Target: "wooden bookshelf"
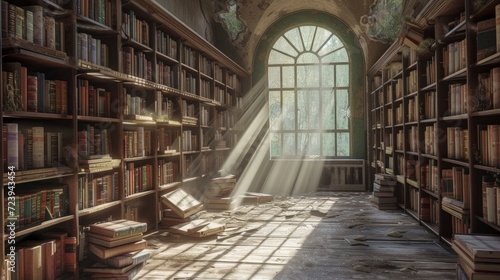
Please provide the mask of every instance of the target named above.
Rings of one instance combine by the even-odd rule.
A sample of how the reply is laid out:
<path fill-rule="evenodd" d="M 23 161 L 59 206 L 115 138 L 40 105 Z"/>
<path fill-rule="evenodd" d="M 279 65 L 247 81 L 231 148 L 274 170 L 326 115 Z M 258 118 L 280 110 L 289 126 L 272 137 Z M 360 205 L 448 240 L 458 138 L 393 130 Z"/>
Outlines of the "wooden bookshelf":
<path fill-rule="evenodd" d="M 457 1 L 430 1 L 414 20 L 423 32 L 425 38 L 429 38 L 437 42 L 424 50 L 412 49 L 402 44 L 403 38 L 394 43 L 369 71 L 367 77 L 367 95 L 370 101 L 369 163 L 370 177 L 379 172 L 387 173 L 387 166 L 396 166 L 392 170 L 398 177 L 398 205 L 447 243 L 458 233 L 485 233 L 500 234 L 497 221 L 488 220 L 485 216 L 482 185 L 484 176 L 498 173 L 498 149 L 493 147 L 491 135 L 497 135 L 496 118 L 500 115 L 492 100 L 500 100 L 493 79 L 497 73 L 499 48 L 491 43 L 485 42 L 482 32 L 489 32 L 488 38 L 499 36 L 494 25 L 485 31 L 481 27 L 496 17 L 496 29 L 500 15 L 495 9 L 500 3 L 496 0 L 485 1 L 484 6 L 477 8 L 471 0 Z M 389 87 L 399 77 L 398 66 L 401 68 L 402 97 L 388 98 L 396 91 Z M 389 143 L 396 143 L 395 154 L 381 152 L 380 148 Z M 397 125 L 387 125 L 387 117 Z"/>
<path fill-rule="evenodd" d="M 11 177 L 16 186 L 14 192 L 6 170 L 14 161 L 1 161 L 4 174 L 4 189 L 2 193 L 2 208 L 6 210 L 8 197 L 28 191 L 30 184 L 50 185 L 55 182 L 67 184 L 68 207 L 65 216 L 46 221 L 40 220 L 19 228 L 19 237 L 26 238 L 46 230 L 61 230 L 78 239 L 82 227 L 111 217 L 115 219 L 132 217 L 148 223 L 148 230 L 157 230 L 162 206 L 159 202 L 159 196 L 186 183 L 195 184 L 202 175 L 217 171 L 237 141 L 238 130 L 232 129 L 240 110 L 243 93 L 242 82 L 249 76 L 245 70 L 192 30 L 159 4 L 151 0 L 106 0 L 92 12 L 81 6 L 83 1 L 32 0 L 6 0 L 2 4 L 3 15 L 11 16 L 9 6 L 18 7 L 26 14 L 27 6 L 34 6 L 55 23 L 53 42 L 38 42 L 25 32 L 16 33 L 16 18 L 14 13 L 12 30 L 8 25 L 4 30 L 8 34 L 2 34 L 2 84 L 20 92 L 21 100 L 8 99 L 11 95 L 2 96 L 0 103 L 2 114 L 0 125 L 12 129 L 4 132 L 4 143 L 19 144 L 19 133 L 27 139 L 34 127 L 42 127 L 46 137 L 52 137 L 49 144 L 42 141 L 36 155 L 42 158 L 42 166 L 34 167 L 31 158 L 23 157 L 17 177 Z M 1 252 L 5 252 L 9 232 L 2 232 Z M 184 105 L 190 105 L 190 118 L 184 120 L 182 110 Z M 15 126 L 9 124 L 17 124 L 18 136 L 7 141 L 8 132 L 14 133 Z M 43 86 L 44 91 L 34 92 L 27 80 L 36 81 L 36 91 Z M 189 134 L 190 149 L 183 149 L 184 138 Z M 50 146 L 51 161 L 43 162 L 44 156 Z M 14 83 L 14 73 L 20 69 L 22 77 Z M 7 158 L 8 149 L 1 151 L 3 158 Z M 46 30 L 35 23 L 34 30 Z M 23 149 L 23 156 L 33 154 Z M 56 90 L 52 93 L 50 86 L 52 82 Z M 58 171 L 57 166 L 64 166 L 64 171 Z M 1 226 L 5 229 L 6 224 L 2 218 Z M 2 253 L 2 265 L 6 257 Z M 200 113 L 204 115 L 201 124 Z"/>

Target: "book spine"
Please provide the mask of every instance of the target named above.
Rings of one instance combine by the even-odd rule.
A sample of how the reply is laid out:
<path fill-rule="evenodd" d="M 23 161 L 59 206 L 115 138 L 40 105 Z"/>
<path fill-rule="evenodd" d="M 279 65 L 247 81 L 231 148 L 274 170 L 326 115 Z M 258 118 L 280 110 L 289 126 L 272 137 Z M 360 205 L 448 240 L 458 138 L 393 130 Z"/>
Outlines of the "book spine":
<path fill-rule="evenodd" d="M 43 168 L 44 166 L 44 127 L 34 127 L 32 128 L 33 132 L 33 167 L 36 168 Z"/>
<path fill-rule="evenodd" d="M 7 144 L 8 148 L 7 153 L 7 166 L 11 167 L 12 166 L 16 168 L 17 169 L 19 169 L 18 147 L 18 124 L 16 123 L 7 123 Z"/>

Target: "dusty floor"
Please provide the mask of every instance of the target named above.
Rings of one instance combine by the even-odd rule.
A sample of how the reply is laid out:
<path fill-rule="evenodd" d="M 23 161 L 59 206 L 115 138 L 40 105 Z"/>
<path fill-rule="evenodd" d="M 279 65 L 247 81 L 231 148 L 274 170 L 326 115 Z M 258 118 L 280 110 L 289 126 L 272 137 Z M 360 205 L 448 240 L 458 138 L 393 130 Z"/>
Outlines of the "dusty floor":
<path fill-rule="evenodd" d="M 196 239 L 160 232 L 148 237 L 148 250 L 152 252 L 152 257 L 140 272 L 136 279 L 275 279 L 441 279 L 455 279 L 455 265 L 457 258 L 453 251 L 445 245 L 438 242 L 437 237 L 429 232 L 412 218 L 400 211 L 380 211 L 368 202 L 369 193 L 336 193 L 326 192 L 291 198 L 276 198 L 273 202 L 257 205 L 243 205 L 231 211 L 209 212 L 200 217 L 225 224 L 227 229 L 222 235 L 201 239 Z"/>

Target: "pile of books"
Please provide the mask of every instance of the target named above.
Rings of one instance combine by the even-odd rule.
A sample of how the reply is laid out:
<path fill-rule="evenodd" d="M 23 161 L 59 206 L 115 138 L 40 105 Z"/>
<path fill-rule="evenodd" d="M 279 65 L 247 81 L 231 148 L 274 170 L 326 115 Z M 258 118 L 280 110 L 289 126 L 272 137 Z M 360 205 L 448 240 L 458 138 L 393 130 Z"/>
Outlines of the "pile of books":
<path fill-rule="evenodd" d="M 458 256 L 457 273 L 457 280 L 487 280 L 500 279 L 500 236 L 490 235 L 455 234 L 452 242 L 452 246 Z"/>
<path fill-rule="evenodd" d="M 121 219 L 118 220 L 94 224 L 90 225 L 85 237 L 88 238 L 89 246 L 88 250 L 96 256 L 99 261 L 85 268 L 83 272 L 92 273 L 92 279 L 107 279 L 111 278 L 118 279 L 132 279 L 141 270 L 145 263 L 150 258 L 150 253 L 145 249 L 147 245 L 146 240 L 143 239 L 143 234 L 147 229 L 147 224 L 130 220 Z"/>
<path fill-rule="evenodd" d="M 235 175 L 229 175 L 225 176 L 214 178 L 205 186 L 204 193 L 204 203 L 206 209 L 219 210 L 231 210 L 239 205 L 246 204 L 257 204 L 273 201 L 273 196 L 269 194 L 258 193 L 254 192 L 247 192 L 243 194 L 238 194 L 235 191 L 235 186 L 237 179 Z"/>
<path fill-rule="evenodd" d="M 370 202 L 380 210 L 392 210 L 397 209 L 397 199 L 394 194 L 397 181 L 396 176 L 389 174 L 376 173 L 374 178 L 373 191 L 372 195 L 370 198 Z"/>
<path fill-rule="evenodd" d="M 169 208 L 162 211 L 162 219 L 160 223 L 161 227 L 165 228 L 170 232 L 176 234 L 193 237 L 204 237 L 214 235 L 225 230 L 225 225 L 205 220 L 200 218 L 204 205 L 198 200 L 181 188 L 175 190 L 161 196 L 162 203 Z"/>

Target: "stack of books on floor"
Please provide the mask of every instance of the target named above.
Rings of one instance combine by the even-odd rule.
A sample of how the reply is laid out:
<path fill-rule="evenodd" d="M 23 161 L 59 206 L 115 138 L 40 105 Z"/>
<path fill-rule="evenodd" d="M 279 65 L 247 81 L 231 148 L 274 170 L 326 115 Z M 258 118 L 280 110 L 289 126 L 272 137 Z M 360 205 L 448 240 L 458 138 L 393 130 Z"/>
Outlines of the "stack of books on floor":
<path fill-rule="evenodd" d="M 397 199 L 395 196 L 395 188 L 397 181 L 396 176 L 389 174 L 376 173 L 374 178 L 373 191 L 372 195 L 370 198 L 370 202 L 380 210 L 392 210 L 397 209 Z"/>
<path fill-rule="evenodd" d="M 130 220 L 123 219 L 100 223 L 90 225 L 86 237 L 89 243 L 89 250 L 99 261 L 85 268 L 84 272 L 92 274 L 92 279 L 133 279 L 143 267 L 145 263 L 150 257 L 150 253 L 145 250 L 147 246 L 146 240 L 143 239 L 143 234 L 147 229 L 147 224 Z"/>
<path fill-rule="evenodd" d="M 492 235 L 455 234 L 452 242 L 452 246 L 458 256 L 457 273 L 457 280 L 493 280 L 500 279 L 500 236 Z"/>
<path fill-rule="evenodd" d="M 235 188 L 237 177 L 233 175 L 226 175 L 228 176 L 213 178 L 205 188 L 204 193 L 204 204 L 206 209 L 217 210 L 232 210 L 239 205 L 250 204 L 258 204 L 273 201 L 273 195 L 254 192 L 246 192 L 243 194 L 239 194 Z"/>
<path fill-rule="evenodd" d="M 176 234 L 193 237 L 205 237 L 217 234 L 218 233 L 224 231 L 225 225 L 200 219 L 204 205 L 198 200 L 181 188 L 175 190 L 161 196 L 161 201 L 168 209 L 162 210 L 162 219 L 160 223 L 161 227 L 165 228 L 170 232 Z"/>

